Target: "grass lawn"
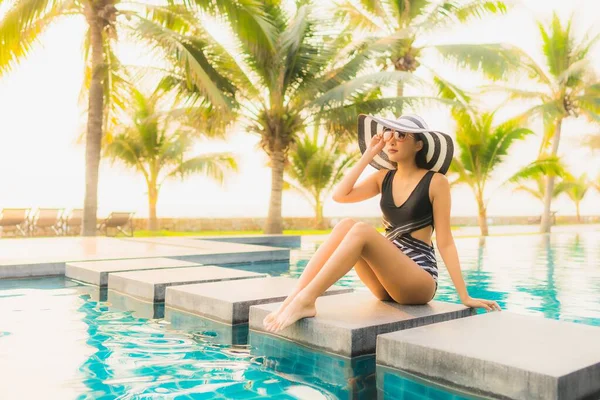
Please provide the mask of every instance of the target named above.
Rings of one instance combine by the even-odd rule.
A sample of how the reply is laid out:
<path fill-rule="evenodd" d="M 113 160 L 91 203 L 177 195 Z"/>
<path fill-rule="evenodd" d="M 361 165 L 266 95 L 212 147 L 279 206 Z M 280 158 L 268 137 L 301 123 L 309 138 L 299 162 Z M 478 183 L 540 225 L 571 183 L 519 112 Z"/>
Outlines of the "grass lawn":
<path fill-rule="evenodd" d="M 170 231 L 164 230 L 153 232 L 146 230 L 139 230 L 134 232 L 135 237 L 167 236 L 210 236 L 253 235 L 262 235 L 264 231 L 186 231 Z M 331 228 L 326 230 L 284 230 L 283 235 L 311 235 L 330 234 Z"/>

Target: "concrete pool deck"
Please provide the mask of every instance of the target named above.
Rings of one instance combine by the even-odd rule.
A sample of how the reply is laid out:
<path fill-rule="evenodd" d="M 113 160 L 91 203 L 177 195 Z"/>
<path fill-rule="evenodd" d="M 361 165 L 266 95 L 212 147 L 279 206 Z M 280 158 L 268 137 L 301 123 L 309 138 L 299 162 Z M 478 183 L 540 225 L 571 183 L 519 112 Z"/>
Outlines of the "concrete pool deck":
<path fill-rule="evenodd" d="M 203 264 L 227 264 L 280 261 L 289 260 L 289 248 L 254 245 L 179 237 L 126 239 L 101 237 L 88 238 L 84 237 L 58 237 L 60 238 L 0 239 L 0 279 L 22 278 L 40 276 L 59 276 L 65 274 L 65 263 L 72 262 L 150 258 L 167 258 Z"/>

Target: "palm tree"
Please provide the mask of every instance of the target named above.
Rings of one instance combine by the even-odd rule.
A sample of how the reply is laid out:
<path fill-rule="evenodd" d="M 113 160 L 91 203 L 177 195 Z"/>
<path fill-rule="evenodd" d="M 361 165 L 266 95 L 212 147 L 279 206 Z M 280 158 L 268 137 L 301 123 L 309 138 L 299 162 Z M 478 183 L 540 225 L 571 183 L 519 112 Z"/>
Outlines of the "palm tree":
<path fill-rule="evenodd" d="M 490 198 L 486 197 L 486 185 L 492 174 L 504 161 L 511 147 L 527 136 L 533 133 L 530 129 L 522 127 L 520 119 L 512 119 L 498 124 L 494 122 L 496 112 L 481 112 L 474 108 L 472 97 L 468 93 L 437 77 L 435 81 L 440 90 L 440 96 L 457 101 L 461 105 L 453 107 L 451 114 L 456 123 L 456 142 L 460 152 L 454 159 L 449 170 L 457 175 L 452 185 L 463 183 L 467 184 L 474 193 L 478 208 L 478 220 L 482 236 L 488 236 L 487 213 L 487 206 Z M 533 162 L 523 167 L 510 178 L 505 183 L 545 173 L 557 172 L 556 160 L 542 159 Z"/>
<path fill-rule="evenodd" d="M 457 183 L 465 183 L 470 186 L 475 196 L 478 208 L 478 219 L 482 236 L 488 236 L 487 215 L 487 205 L 489 200 L 486 196 L 486 183 L 496 168 L 502 164 L 511 147 L 519 141 L 534 132 L 521 126 L 518 121 L 514 120 L 507 121 L 500 124 L 494 124 L 495 112 L 487 112 L 470 116 L 466 113 L 454 110 L 452 114 L 457 124 L 456 139 L 460 152 L 451 165 L 451 171 L 458 174 Z"/>
<path fill-rule="evenodd" d="M 577 222 L 581 223 L 580 208 L 580 204 L 592 184 L 591 184 L 586 173 L 584 173 L 577 178 L 568 173 L 565 178 L 565 179 L 556 185 L 555 190 L 556 194 L 566 193 L 569 198 L 575 203 Z"/>
<path fill-rule="evenodd" d="M 130 105 L 132 109 L 131 124 L 123 129 L 123 132 L 111 138 L 105 147 L 105 155 L 113 160 L 118 160 L 135 169 L 144 176 L 148 191 L 149 213 L 148 229 L 153 231 L 158 230 L 157 211 L 157 204 L 160 186 L 165 179 L 175 177 L 183 178 L 187 175 L 193 173 L 202 173 L 222 183 L 227 171 L 237 170 L 235 159 L 229 153 L 220 153 L 206 154 L 195 157 L 185 157 L 193 143 L 193 139 L 199 136 L 198 130 L 181 123 L 181 114 L 163 113 L 158 110 L 159 106 L 166 96 L 164 91 L 156 90 L 151 96 L 145 96 L 136 89 L 132 89 Z"/>
<path fill-rule="evenodd" d="M 290 162 L 286 167 L 287 176 L 284 182 L 284 189 L 291 189 L 301 194 L 312 206 L 315 212 L 315 228 L 324 230 L 323 209 L 324 201 L 334 187 L 342 179 L 345 170 L 355 164 L 358 159 L 358 153 L 346 154 L 344 146 L 336 142 L 329 144 L 330 136 L 321 141 L 316 135 L 304 135 L 292 148 L 290 154 Z"/>
<path fill-rule="evenodd" d="M 251 31 L 244 24 L 229 14 L 229 24 L 239 44 L 241 55 L 236 59 L 246 73 L 245 77 L 237 76 L 236 87 L 236 100 L 243 111 L 241 119 L 246 130 L 260 136 L 260 146 L 268 156 L 271 169 L 271 194 L 268 214 L 264 230 L 268 233 L 282 233 L 282 195 L 285 165 L 288 161 L 288 152 L 300 133 L 319 119 L 332 123 L 351 120 L 356 125 L 357 109 L 367 112 L 396 106 L 400 100 L 395 98 L 381 99 L 363 95 L 376 91 L 378 86 L 401 80 L 407 81 L 414 79 L 408 74 L 394 71 L 370 73 L 357 77 L 370 58 L 370 50 L 364 50 L 366 41 L 348 48 L 349 35 L 333 33 L 333 27 L 314 13 L 309 2 L 301 2 L 291 11 L 280 1 L 273 0 L 263 4 L 260 24 L 254 24 Z M 191 92 L 184 79 L 174 78 L 181 96 Z"/>
<path fill-rule="evenodd" d="M 530 117 L 541 116 L 544 123 L 544 133 L 539 154 L 554 157 L 558 154 L 562 124 L 566 118 L 584 116 L 595 122 L 600 122 L 600 88 L 592 62 L 591 51 L 597 43 L 600 36 L 587 37 L 578 41 L 571 30 L 572 18 L 564 26 L 555 13 L 550 24 L 538 23 L 542 42 L 542 52 L 545 62 L 544 66 L 537 64 L 533 58 L 517 47 L 506 44 L 489 45 L 486 52 L 476 57 L 455 60 L 473 67 L 484 65 L 483 71 L 490 70 L 484 66 L 496 65 L 501 61 L 502 68 L 490 76 L 494 78 L 503 78 L 515 71 L 524 73 L 537 83 L 537 88 L 529 89 L 506 87 L 500 87 L 509 94 L 511 99 L 535 101 L 535 105 L 525 112 L 525 116 Z M 550 232 L 550 213 L 552 197 L 554 191 L 555 177 L 550 174 L 547 178 L 541 226 L 541 232 Z"/>
<path fill-rule="evenodd" d="M 335 3 L 335 13 L 353 29 L 367 32 L 387 45 L 377 60 L 377 64 L 384 70 L 390 70 L 413 73 L 422 65 L 426 67 L 435 75 L 435 67 L 425 64 L 426 53 L 434 52 L 445 57 L 468 57 L 473 54 L 479 54 L 484 45 L 462 44 L 448 44 L 422 43 L 418 40 L 427 33 L 447 27 L 452 24 L 460 24 L 474 18 L 480 18 L 491 14 L 506 13 L 507 7 L 503 1 L 476 0 L 462 1 L 432 1 L 415 0 L 393 1 L 382 0 L 360 1 L 343 0 Z M 404 97 L 405 82 L 399 81 L 397 85 L 397 97 Z M 399 103 L 395 111 L 397 115 L 401 115 L 403 103 Z M 499 68 L 486 63 L 485 67 L 493 71 Z"/>
<path fill-rule="evenodd" d="M 178 47 L 178 53 L 186 53 L 188 43 L 182 41 L 178 30 L 186 26 L 188 15 L 184 7 L 176 6 L 142 6 L 138 3 L 128 3 L 115 0 L 17 0 L 0 21 L 0 75 L 7 73 L 15 67 L 19 61 L 26 57 L 43 32 L 64 18 L 85 18 L 88 26 L 84 52 L 88 90 L 88 118 L 85 138 L 86 148 L 86 178 L 82 235 L 95 236 L 96 230 L 98 176 L 103 133 L 110 119 L 115 118 L 108 113 L 127 106 L 118 98 L 123 80 L 113 51 L 118 31 L 125 31 L 152 43 L 168 44 L 172 47 Z M 216 107 L 226 109 L 231 104 L 227 90 L 223 90 L 223 79 L 215 66 L 218 59 L 213 50 L 219 46 L 212 45 L 207 53 L 202 46 L 195 47 L 196 59 L 203 57 L 203 64 L 188 59 L 188 68 L 194 71 L 189 81 L 197 86 L 200 93 Z M 220 8 L 239 7 L 239 3 L 250 3 L 242 0 L 219 0 Z M 254 4 L 244 4 L 242 15 L 255 13 L 257 8 Z M 212 1 L 198 1 L 205 7 L 210 8 Z M 166 0 L 164 5 L 172 3 Z"/>

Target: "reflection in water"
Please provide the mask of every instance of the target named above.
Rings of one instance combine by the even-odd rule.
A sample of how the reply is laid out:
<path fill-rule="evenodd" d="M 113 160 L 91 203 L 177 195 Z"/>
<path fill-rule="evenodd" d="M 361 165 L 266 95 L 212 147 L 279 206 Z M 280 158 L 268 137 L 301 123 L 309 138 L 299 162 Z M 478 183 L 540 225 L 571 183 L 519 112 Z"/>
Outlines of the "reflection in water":
<path fill-rule="evenodd" d="M 421 400 L 479 400 L 486 398 L 461 392 L 451 388 L 443 386 L 437 384 L 420 378 L 411 374 L 379 365 L 377 367 L 377 399 L 382 400 L 408 399 Z"/>

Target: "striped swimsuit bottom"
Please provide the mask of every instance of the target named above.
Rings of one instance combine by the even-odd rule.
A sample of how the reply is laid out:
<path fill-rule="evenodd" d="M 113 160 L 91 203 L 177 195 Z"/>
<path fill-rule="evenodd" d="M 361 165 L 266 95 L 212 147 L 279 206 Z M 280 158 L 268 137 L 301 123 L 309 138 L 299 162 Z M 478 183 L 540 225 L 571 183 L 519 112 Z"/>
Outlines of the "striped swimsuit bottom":
<path fill-rule="evenodd" d="M 394 237 L 392 243 L 424 270 L 430 274 L 434 280 L 436 285 L 434 296 L 437 291 L 438 285 L 438 270 L 434 247 L 420 240 L 414 238 L 408 233 Z"/>

